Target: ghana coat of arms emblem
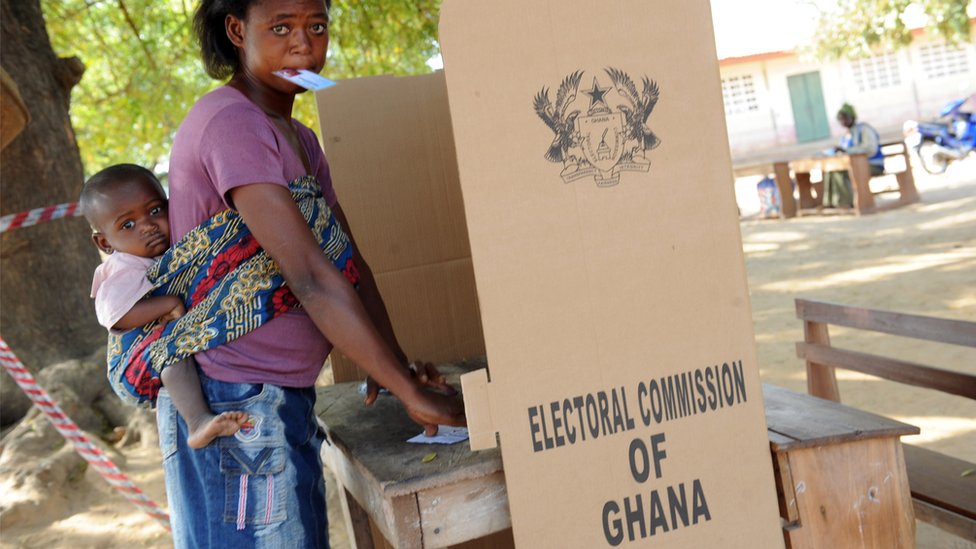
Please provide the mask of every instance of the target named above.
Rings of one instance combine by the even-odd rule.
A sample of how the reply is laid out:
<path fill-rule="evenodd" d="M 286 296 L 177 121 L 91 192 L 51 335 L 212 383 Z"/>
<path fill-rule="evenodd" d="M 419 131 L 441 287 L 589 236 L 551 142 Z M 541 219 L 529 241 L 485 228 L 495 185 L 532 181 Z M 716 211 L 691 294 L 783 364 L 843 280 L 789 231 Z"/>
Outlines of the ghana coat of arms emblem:
<path fill-rule="evenodd" d="M 645 76 L 641 79 L 642 89 L 626 72 L 609 67 L 604 71 L 609 81 L 608 87 L 602 87 L 598 77 L 594 75 L 590 89 L 579 90 L 585 71 L 577 71 L 565 77 L 557 89 L 554 103 L 550 98 L 550 89 L 544 86 L 534 97 L 534 110 L 555 135 L 544 157 L 550 162 L 562 164 L 561 178 L 568 183 L 591 177 L 598 186 L 606 187 L 618 184 L 621 172 L 648 172 L 651 165 L 646 153 L 660 145 L 660 139 L 647 127 L 647 121 L 659 98 L 660 93 L 657 83 Z"/>

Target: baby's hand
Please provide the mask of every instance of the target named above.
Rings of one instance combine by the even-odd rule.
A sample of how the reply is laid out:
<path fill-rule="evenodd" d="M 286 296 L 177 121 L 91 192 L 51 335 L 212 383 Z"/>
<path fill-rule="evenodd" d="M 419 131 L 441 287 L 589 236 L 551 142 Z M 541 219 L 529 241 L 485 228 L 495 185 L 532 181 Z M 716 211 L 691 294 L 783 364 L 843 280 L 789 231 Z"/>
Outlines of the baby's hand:
<path fill-rule="evenodd" d="M 165 314 L 161 316 L 158 320 L 161 326 L 165 326 L 169 321 L 178 319 L 179 318 L 186 314 L 186 310 L 182 300 L 175 296 L 165 296 L 166 299 L 172 299 L 173 303 L 173 307 Z"/>

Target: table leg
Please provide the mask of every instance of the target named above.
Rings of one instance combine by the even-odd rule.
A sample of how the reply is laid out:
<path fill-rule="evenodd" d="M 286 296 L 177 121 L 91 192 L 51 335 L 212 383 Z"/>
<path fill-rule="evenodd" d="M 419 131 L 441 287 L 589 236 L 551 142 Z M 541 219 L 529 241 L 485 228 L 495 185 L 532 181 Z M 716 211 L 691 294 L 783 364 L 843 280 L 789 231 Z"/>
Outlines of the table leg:
<path fill-rule="evenodd" d="M 858 154 L 850 156 L 850 162 L 851 166 L 850 173 L 854 195 L 854 206 L 858 214 L 872 213 L 875 208 L 875 204 L 873 196 L 870 190 L 869 183 L 871 175 L 868 161 L 866 156 Z"/>
<path fill-rule="evenodd" d="M 796 172 L 795 175 L 800 201 L 799 205 L 801 209 L 808 208 L 814 208 L 817 204 L 811 193 L 810 172 Z"/>
<path fill-rule="evenodd" d="M 914 178 L 910 161 L 907 150 L 903 154 L 905 166 L 904 171 L 897 173 L 896 178 L 899 187 L 900 195 L 900 202 L 903 204 L 908 204 L 916 202 L 920 199 L 915 185 Z"/>
<path fill-rule="evenodd" d="M 339 498 L 341 503 L 347 531 L 350 537 L 349 541 L 351 549 L 374 549 L 374 543 L 367 513 L 344 487 L 336 481 L 337 487 L 340 492 Z"/>
<path fill-rule="evenodd" d="M 392 498 L 386 501 L 392 511 L 392 531 L 395 539 L 389 540 L 396 549 L 423 549 L 425 545 L 423 540 L 422 531 L 423 526 L 419 512 L 419 508 L 416 493 Z"/>
<path fill-rule="evenodd" d="M 788 162 L 776 162 L 774 165 L 774 174 L 776 183 L 780 194 L 782 206 L 782 218 L 790 218 L 796 216 L 796 205 L 792 182 L 790 178 L 789 167 Z"/>

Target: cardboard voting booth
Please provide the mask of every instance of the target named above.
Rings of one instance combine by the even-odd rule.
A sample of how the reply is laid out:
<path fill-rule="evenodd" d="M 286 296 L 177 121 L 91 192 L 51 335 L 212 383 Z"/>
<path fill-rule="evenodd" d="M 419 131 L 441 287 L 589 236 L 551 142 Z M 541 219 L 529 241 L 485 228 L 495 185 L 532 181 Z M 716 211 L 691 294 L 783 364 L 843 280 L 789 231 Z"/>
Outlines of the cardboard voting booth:
<path fill-rule="evenodd" d="M 349 80 L 316 94 L 322 138 L 334 185 L 359 247 L 372 269 L 401 345 L 410 357 L 433 361 L 446 361 L 484 355 L 484 345 L 459 182 L 443 72 L 431 75 L 408 77 L 382 76 Z M 363 379 L 364 374 L 337 350 L 331 358 L 337 380 Z"/>
<path fill-rule="evenodd" d="M 316 93 L 321 135 L 335 188 L 362 255 L 370 263 L 399 341 L 410 358 L 441 362 L 453 362 L 484 356 L 485 351 L 457 167 L 444 74 L 440 72 L 431 75 L 404 77 L 380 76 L 349 80 Z M 512 545 L 507 524 L 494 530 L 494 535 L 474 542 L 450 547 L 473 549 L 503 549 Z M 359 380 L 366 375 L 351 361 L 334 350 L 331 359 L 336 382 Z M 377 547 L 396 547 L 396 541 L 383 526 L 402 517 L 392 515 L 385 520 L 375 516 L 371 535 Z M 434 538 L 469 539 L 456 531 L 467 532 L 465 525 L 458 525 Z M 376 440 L 376 444 L 394 446 L 406 439 Z M 357 404 L 355 413 L 370 415 L 376 410 L 363 408 Z M 368 508 L 385 507 L 364 499 L 359 503 Z M 403 529 L 418 530 L 410 540 L 420 536 L 418 525 L 410 524 Z M 362 475 L 377 483 L 370 470 Z M 380 541 L 383 534 L 393 544 Z M 490 499 L 484 492 L 478 498 Z M 432 541 L 430 546 L 444 547 Z"/>
<path fill-rule="evenodd" d="M 349 81 L 317 93 L 323 141 L 341 203 L 364 256 L 369 259 L 401 343 L 412 358 L 447 361 L 487 354 L 489 369 L 463 379 L 473 449 L 489 447 L 500 441 L 515 540 L 518 547 L 782 547 L 782 541 L 752 328 L 708 1 L 444 0 L 441 27 L 446 73 L 410 78 L 376 77 Z M 350 361 L 334 355 L 337 380 L 359 377 Z"/>
<path fill-rule="evenodd" d="M 779 547 L 782 542 L 731 174 L 718 69 L 708 0 L 538 0 L 444 1 L 440 31 L 459 171 L 490 373 L 478 372 L 462 378 L 473 448 L 490 447 L 500 440 L 516 545 L 520 547 Z"/>

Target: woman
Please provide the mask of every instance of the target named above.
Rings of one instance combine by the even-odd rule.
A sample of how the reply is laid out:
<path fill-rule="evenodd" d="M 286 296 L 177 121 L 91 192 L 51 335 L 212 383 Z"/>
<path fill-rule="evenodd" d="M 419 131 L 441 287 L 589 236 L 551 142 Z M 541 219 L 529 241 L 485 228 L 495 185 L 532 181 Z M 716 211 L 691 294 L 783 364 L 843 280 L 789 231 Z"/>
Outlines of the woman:
<path fill-rule="evenodd" d="M 463 425 L 461 401 L 425 391 L 407 368 L 370 270 L 353 246 L 359 277 L 359 294 L 322 252 L 289 192 L 287 183 L 308 174 L 316 177 L 337 220 L 349 229 L 332 187 L 328 166 L 312 130 L 291 118 L 294 98 L 304 90 L 272 73 L 284 69 L 322 70 L 328 43 L 328 2 L 321 0 L 203 0 L 193 20 L 206 69 L 212 77 L 230 81 L 199 99 L 182 124 L 174 140 L 169 173 L 171 238 L 174 242 L 215 213 L 229 207 L 237 210 L 260 245 L 273 257 L 302 308 L 293 309 L 236 340 L 197 355 L 204 393 L 215 413 L 233 408 L 247 412 L 252 419 L 240 432 L 201 450 L 189 450 L 185 430 L 164 390 L 158 402 L 165 475 L 177 547 L 324 547 L 328 545 L 324 492 L 312 386 L 333 343 L 401 400 L 412 418 L 432 431 L 439 424 Z"/>

